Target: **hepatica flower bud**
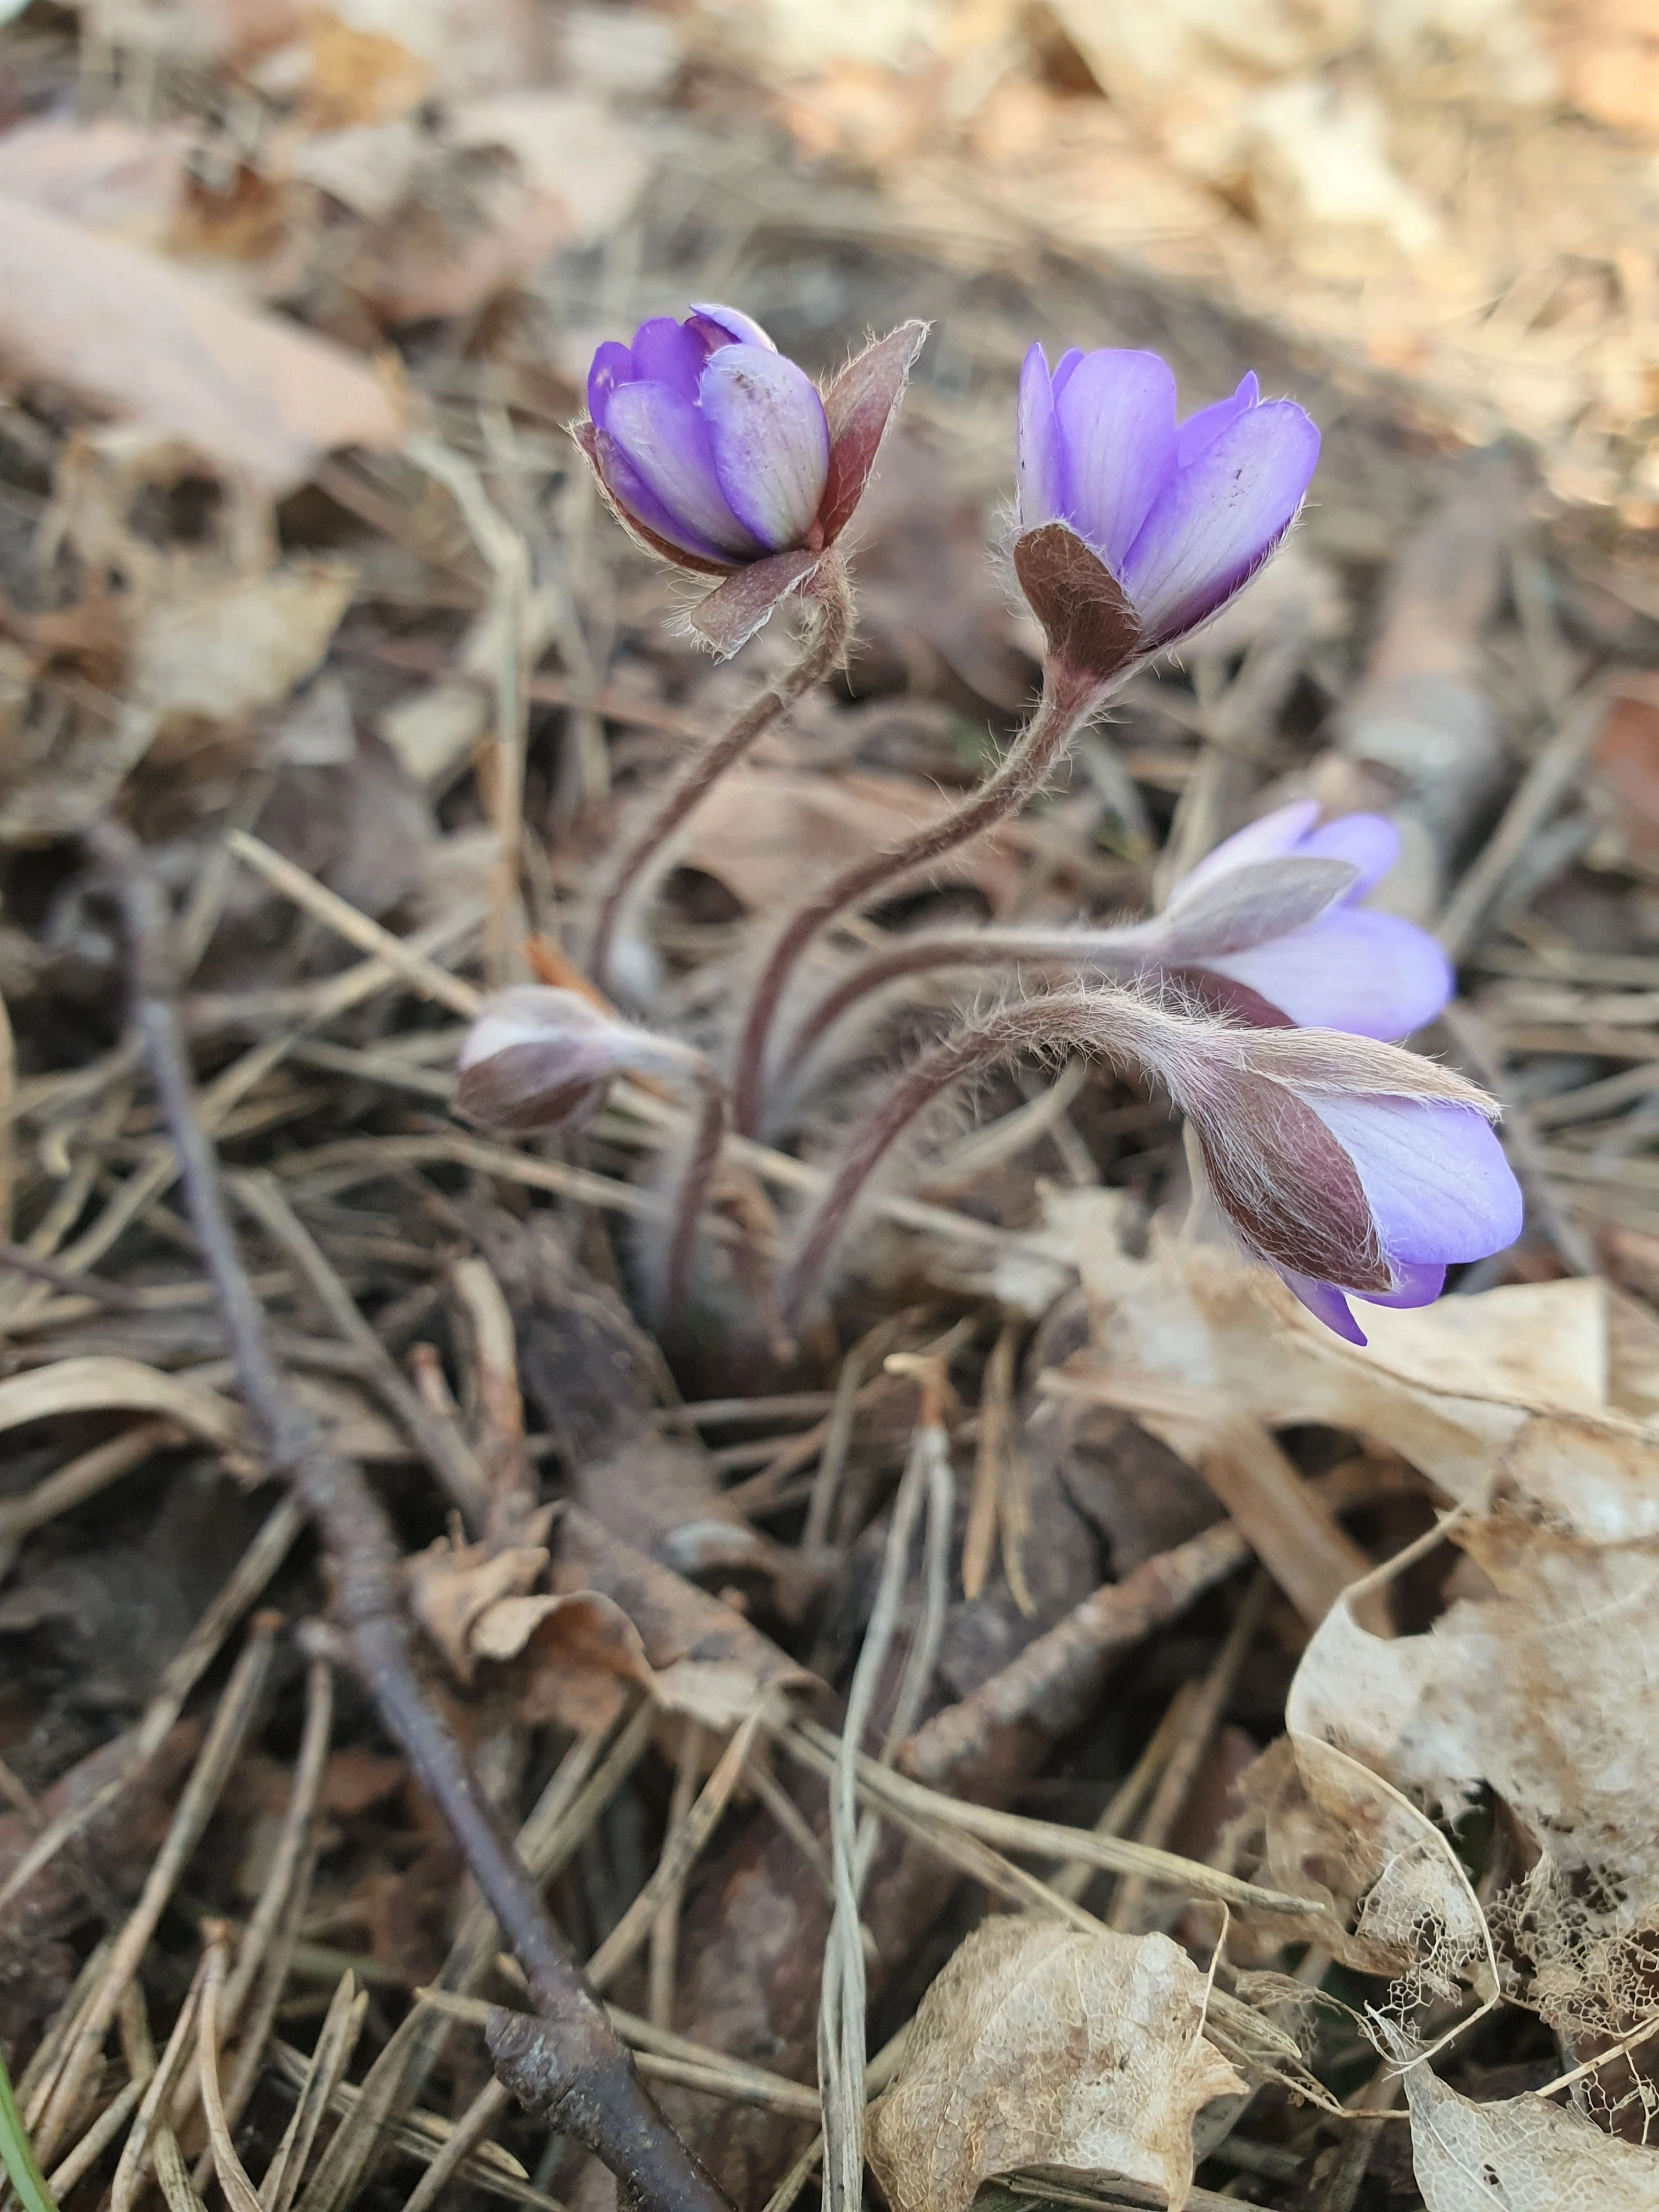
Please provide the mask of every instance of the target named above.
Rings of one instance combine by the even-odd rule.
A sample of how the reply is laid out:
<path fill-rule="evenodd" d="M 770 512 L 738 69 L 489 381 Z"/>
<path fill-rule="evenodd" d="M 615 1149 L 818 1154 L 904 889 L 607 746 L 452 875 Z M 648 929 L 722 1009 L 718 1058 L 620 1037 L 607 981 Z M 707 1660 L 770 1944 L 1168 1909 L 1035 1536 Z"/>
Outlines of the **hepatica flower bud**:
<path fill-rule="evenodd" d="M 803 1316 L 860 1188 L 903 1130 L 951 1086 L 1021 1052 L 1088 1053 L 1139 1069 L 1162 1084 L 1188 1117 L 1218 1206 L 1246 1251 L 1280 1275 L 1298 1298 L 1340 1336 L 1364 1344 L 1347 1298 L 1395 1306 L 1425 1305 L 1440 1293 L 1448 1266 L 1504 1250 L 1521 1231 L 1522 1195 L 1490 1124 L 1498 1109 L 1487 1095 L 1450 1071 L 1386 1042 L 1328 1031 L 1243 1028 L 1220 1018 L 1177 1014 L 1139 992 L 1096 988 L 1067 991 L 1009 1006 L 949 1037 L 908 1072 L 852 1134 L 828 1188 L 804 1224 L 781 1289 L 781 1305 L 792 1322 Z"/>
<path fill-rule="evenodd" d="M 1318 803 L 1309 799 L 1278 810 L 1223 842 L 1177 885 L 1163 915 L 1122 934 L 1164 971 L 1183 974 L 1204 998 L 1255 1025 L 1333 1029 L 1379 1039 L 1402 1038 L 1436 1018 L 1452 994 L 1455 978 L 1447 956 L 1433 937 L 1402 918 L 1364 910 L 1358 904 L 1386 875 L 1398 856 L 1398 832 L 1378 815 L 1354 814 L 1320 824 Z"/>
<path fill-rule="evenodd" d="M 683 321 L 657 317 L 640 325 L 630 345 L 611 341 L 598 348 L 587 379 L 588 418 L 574 428 L 610 506 L 640 544 L 683 568 L 726 580 L 692 611 L 691 622 L 720 651 L 733 651 L 786 595 L 800 588 L 843 532 L 860 501 L 926 327 L 909 322 L 858 355 L 823 393 L 802 368 L 782 355 L 757 322 L 730 307 L 697 306 Z"/>
<path fill-rule="evenodd" d="M 724 1088 L 702 1055 L 693 1048 L 619 1020 L 573 989 L 528 985 L 509 989 L 484 1000 L 459 1055 L 455 1108 L 464 1117 L 495 1129 L 522 1133 L 582 1127 L 602 1106 L 615 1078 L 629 1074 L 672 1082 L 691 1091 L 695 1107 L 668 1206 L 669 1235 L 653 1261 L 650 1304 L 659 1326 L 673 1322 L 686 1291 L 701 1215 L 718 1168 L 726 1120 Z"/>
<path fill-rule="evenodd" d="M 672 1045 L 607 1015 L 574 990 L 527 985 L 504 991 L 485 1000 L 458 1056 L 457 1109 L 467 1118 L 496 1129 L 521 1133 L 582 1126 L 602 1107 L 612 1080 L 619 1074 L 657 1070 Z"/>
<path fill-rule="evenodd" d="M 1364 1038 L 1317 1031 L 1273 1030 L 1225 1033 L 1204 1058 L 1194 1054 L 1170 1085 L 1190 1117 L 1217 1202 L 1249 1251 L 1275 1270 L 1309 1310 L 1349 1342 L 1366 1342 L 1347 1303 L 1350 1295 L 1384 1306 L 1420 1307 L 1440 1295 L 1448 1265 L 1485 1257 L 1513 1243 L 1522 1227 L 1522 1195 L 1490 1124 L 1498 1109 L 1487 1095 L 1437 1064 Z"/>
<path fill-rule="evenodd" d="M 1177 422 L 1174 374 L 1158 356 L 1136 350 L 1066 351 L 1051 374 L 1041 345 L 1031 347 L 1021 374 L 1018 429 L 1018 522 L 1013 559 L 1022 588 L 1048 634 L 1051 654 L 1105 676 L 1177 642 L 1213 616 L 1252 577 L 1279 544 L 1299 508 L 1319 454 L 1319 434 L 1304 410 L 1290 400 L 1262 402 L 1255 374 L 1247 374 L 1233 395 Z"/>

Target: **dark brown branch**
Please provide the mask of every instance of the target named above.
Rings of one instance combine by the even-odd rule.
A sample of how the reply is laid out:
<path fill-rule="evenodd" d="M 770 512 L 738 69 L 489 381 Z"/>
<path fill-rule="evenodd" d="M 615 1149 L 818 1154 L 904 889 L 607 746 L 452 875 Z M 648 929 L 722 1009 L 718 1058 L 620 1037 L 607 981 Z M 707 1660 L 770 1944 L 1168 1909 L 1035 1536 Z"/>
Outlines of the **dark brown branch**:
<path fill-rule="evenodd" d="M 480 1891 L 520 1964 L 552 2045 L 581 2086 L 568 2122 L 647 2212 L 730 2212 L 725 2199 L 656 2108 L 606 2015 L 566 1950 L 535 1885 L 500 1829 L 447 1723 L 420 1687 L 401 1599 L 400 1559 L 388 1522 L 358 1467 L 338 1455 L 287 1385 L 229 1221 L 216 1153 L 201 1123 L 175 999 L 169 912 L 134 839 L 122 826 L 106 820 L 88 834 L 90 846 L 118 878 L 127 927 L 134 988 L 133 1010 L 237 1371 L 239 1388 L 271 1474 L 289 1485 L 318 1527 L 334 1571 L 333 1610 L 353 1664 L 374 1697 L 382 1721 L 447 1820 Z"/>

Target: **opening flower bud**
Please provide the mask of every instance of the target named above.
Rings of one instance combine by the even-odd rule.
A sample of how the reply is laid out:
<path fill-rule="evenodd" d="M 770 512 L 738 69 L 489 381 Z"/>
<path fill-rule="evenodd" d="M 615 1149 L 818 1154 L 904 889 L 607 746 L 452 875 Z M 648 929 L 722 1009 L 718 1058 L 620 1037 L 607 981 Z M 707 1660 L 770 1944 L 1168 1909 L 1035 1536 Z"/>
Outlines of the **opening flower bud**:
<path fill-rule="evenodd" d="M 1318 457 L 1319 431 L 1293 401 L 1262 401 L 1254 373 L 1228 398 L 1178 422 L 1174 374 L 1157 355 L 1130 349 L 1068 350 L 1051 374 L 1040 344 L 1028 352 L 1020 381 L 1018 459 L 1019 526 L 1013 557 L 1021 586 L 1048 638 L 1051 655 L 1109 682 L 1136 660 L 1168 648 L 1202 625 L 1247 583 L 1279 544 L 1299 508 Z"/>
<path fill-rule="evenodd" d="M 750 318 L 731 307 L 700 305 L 682 323 L 664 316 L 641 325 L 629 345 L 609 341 L 596 351 L 587 380 L 588 416 L 573 429 L 614 513 L 640 544 L 690 571 L 726 580 L 690 611 L 690 623 L 717 651 L 733 652 L 788 594 L 803 587 L 843 531 L 862 495 L 927 326 L 908 322 L 858 356 L 823 392 Z"/>
<path fill-rule="evenodd" d="M 612 1079 L 623 1073 L 662 1073 L 683 1078 L 698 1057 L 686 1048 L 615 1019 L 571 989 L 527 985 L 509 989 L 485 1000 L 459 1054 L 455 1107 L 463 1116 L 492 1128 L 520 1133 L 583 1126 L 602 1107 Z"/>

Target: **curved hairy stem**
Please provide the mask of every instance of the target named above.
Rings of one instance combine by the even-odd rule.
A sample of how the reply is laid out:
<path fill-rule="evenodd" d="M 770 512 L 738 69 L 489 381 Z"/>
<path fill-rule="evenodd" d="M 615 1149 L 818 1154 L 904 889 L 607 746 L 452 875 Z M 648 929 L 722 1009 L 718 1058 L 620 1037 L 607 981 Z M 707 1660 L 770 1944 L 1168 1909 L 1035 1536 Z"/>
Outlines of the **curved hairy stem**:
<path fill-rule="evenodd" d="M 949 813 L 888 850 L 875 854 L 842 872 L 790 920 L 769 955 L 749 1004 L 733 1067 L 732 1108 L 735 1127 L 744 1135 L 757 1135 L 761 1120 L 769 1044 L 778 1010 L 793 969 L 818 933 L 843 913 L 868 901 L 875 892 L 942 857 L 1017 811 L 1040 790 L 1075 732 L 1102 703 L 1108 688 L 1100 679 L 1071 672 L 1056 672 L 1051 663 L 1040 705 L 994 775 Z"/>
<path fill-rule="evenodd" d="M 1128 992 L 1108 988 L 1058 993 L 1008 1006 L 951 1036 L 915 1065 L 855 1128 L 830 1184 L 807 1216 L 779 1285 L 780 1310 L 786 1327 L 797 1328 L 818 1287 L 828 1261 L 864 1185 L 884 1157 L 916 1118 L 967 1076 L 984 1073 L 1024 1051 L 1083 1052 L 1132 1063 L 1174 1087 L 1173 1078 L 1189 1053 L 1189 1024 Z"/>
<path fill-rule="evenodd" d="M 825 553 L 809 587 L 807 622 L 797 661 L 775 684 L 768 688 L 687 766 L 657 810 L 620 856 L 601 899 L 588 963 L 589 976 L 600 989 L 606 989 L 614 942 L 629 901 L 655 858 L 664 851 L 676 830 L 720 777 L 747 752 L 781 714 L 835 670 L 845 654 L 853 634 L 855 609 L 845 561 L 834 550 Z"/>
<path fill-rule="evenodd" d="M 780 1075 L 799 1068 L 836 1024 L 863 1001 L 892 984 L 915 975 L 952 968 L 1000 969 L 1024 965 L 1056 969 L 1094 968 L 1105 976 L 1127 977 L 1143 964 L 1144 956 L 1136 949 L 1132 926 L 1124 931 L 1010 928 L 919 934 L 888 946 L 855 968 L 819 1000 L 787 1040 L 780 1064 Z"/>
<path fill-rule="evenodd" d="M 690 1073 L 697 1088 L 697 1102 L 691 1147 L 673 1193 L 670 1239 L 660 1285 L 654 1301 L 654 1322 L 659 1331 L 670 1325 L 678 1314 L 688 1285 L 700 1218 L 720 1160 L 726 1128 L 726 1095 L 723 1081 L 700 1055 Z"/>

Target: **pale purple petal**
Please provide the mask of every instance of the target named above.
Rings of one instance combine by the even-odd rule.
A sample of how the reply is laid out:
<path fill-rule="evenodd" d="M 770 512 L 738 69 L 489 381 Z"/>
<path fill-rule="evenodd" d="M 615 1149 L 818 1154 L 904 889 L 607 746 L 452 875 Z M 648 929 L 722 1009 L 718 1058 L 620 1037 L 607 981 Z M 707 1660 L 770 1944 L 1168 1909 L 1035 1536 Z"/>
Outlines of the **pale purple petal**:
<path fill-rule="evenodd" d="M 1331 1284 L 1316 1279 L 1277 1265 L 1275 1270 L 1303 1305 L 1342 1340 L 1362 1347 L 1368 1341 L 1353 1316 L 1346 1296 Z"/>
<path fill-rule="evenodd" d="M 708 352 L 726 343 L 738 343 L 777 351 L 774 340 L 757 322 L 738 309 L 720 304 L 694 303 L 687 325 L 704 339 Z M 708 325 L 707 331 L 698 326 Z"/>
<path fill-rule="evenodd" d="M 711 356 L 701 382 L 701 404 L 720 486 L 732 513 L 770 551 L 800 545 L 823 498 L 829 465 L 830 436 L 822 398 L 806 373 L 782 355 L 751 346 L 732 344 Z"/>
<path fill-rule="evenodd" d="M 647 320 L 635 331 L 631 351 L 633 380 L 661 384 L 686 401 L 696 400 L 698 380 L 707 351 L 675 319 L 664 317 Z"/>
<path fill-rule="evenodd" d="M 606 428 L 619 451 L 678 526 L 735 557 L 752 558 L 764 550 L 756 537 L 736 518 L 724 497 L 715 470 L 707 426 L 699 409 L 659 384 L 636 382 L 621 386 L 610 397 Z"/>
<path fill-rule="evenodd" d="M 1066 497 L 1064 459 L 1054 411 L 1051 381 L 1042 345 L 1034 343 L 1025 356 L 1019 385 L 1017 442 L 1018 520 L 1022 531 L 1056 520 L 1066 509 Z"/>
<path fill-rule="evenodd" d="M 1069 520 L 1116 576 L 1155 503 L 1175 480 L 1176 386 L 1173 373 L 1158 355 L 1127 349 L 1103 349 L 1088 354 L 1077 364 L 1056 398 L 1055 411 L 1066 460 Z"/>
<path fill-rule="evenodd" d="M 1053 374 L 1052 386 L 1056 403 L 1079 366 L 1086 356 L 1082 349 L 1073 347 L 1066 349 L 1060 356 Z"/>
<path fill-rule="evenodd" d="M 613 499 L 637 525 L 655 537 L 715 563 L 729 562 L 732 557 L 726 549 L 689 526 L 671 511 L 641 477 L 637 468 L 608 433 L 600 433 L 595 462 Z"/>
<path fill-rule="evenodd" d="M 1416 1308 L 1431 1304 L 1442 1294 L 1447 1269 L 1443 1263 L 1399 1263 L 1395 1265 L 1396 1288 L 1386 1294 L 1366 1294 L 1369 1303 L 1395 1309 Z"/>
<path fill-rule="evenodd" d="M 1332 1029 L 1392 1042 L 1410 1035 L 1438 1015 L 1453 993 L 1455 977 L 1446 954 L 1435 939 L 1415 925 L 1393 916 L 1340 905 L 1309 925 L 1237 953 L 1204 959 L 1202 964 L 1244 985 L 1279 1008 L 1297 1027 Z"/>
<path fill-rule="evenodd" d="M 1479 1259 L 1508 1248 L 1521 1232 L 1523 1210 L 1521 1191 L 1492 1128 L 1473 1107 L 1415 1099 L 1377 1097 L 1352 1098 L 1297 1092 L 1350 1154 L 1377 1224 L 1383 1249 L 1391 1263 L 1450 1263 Z"/>
<path fill-rule="evenodd" d="M 1316 800 L 1294 801 L 1254 821 L 1218 844 L 1182 879 L 1171 898 L 1172 905 L 1206 879 L 1246 863 L 1279 857 L 1299 848 L 1299 841 L 1318 817 L 1321 809 Z"/>
<path fill-rule="evenodd" d="M 1156 500 L 1127 557 L 1121 576 L 1152 638 L 1166 645 L 1207 619 L 1251 576 L 1285 532 L 1300 506 L 1318 457 L 1320 435 L 1308 416 L 1292 402 L 1267 403 L 1239 414 L 1190 467 L 1180 472 Z"/>
<path fill-rule="evenodd" d="M 1259 404 L 1259 383 L 1254 372 L 1247 372 L 1233 395 L 1195 412 L 1178 426 L 1176 436 L 1176 459 L 1178 468 L 1186 468 L 1197 459 L 1239 414 Z"/>
<path fill-rule="evenodd" d="M 1298 849 L 1309 856 L 1337 859 L 1353 866 L 1358 872 L 1357 880 L 1346 896 L 1350 903 L 1357 903 L 1388 874 L 1398 858 L 1401 836 L 1395 826 L 1382 816 L 1355 812 L 1322 824 L 1304 839 Z"/>
<path fill-rule="evenodd" d="M 611 341 L 602 343 L 597 349 L 589 369 L 586 386 L 587 416 L 598 428 L 605 428 L 605 410 L 611 393 L 621 384 L 632 380 L 634 371 L 630 348 L 618 342 Z"/>

